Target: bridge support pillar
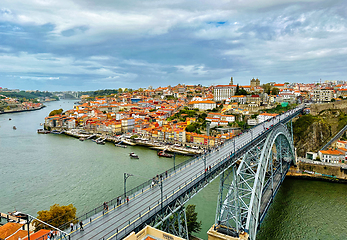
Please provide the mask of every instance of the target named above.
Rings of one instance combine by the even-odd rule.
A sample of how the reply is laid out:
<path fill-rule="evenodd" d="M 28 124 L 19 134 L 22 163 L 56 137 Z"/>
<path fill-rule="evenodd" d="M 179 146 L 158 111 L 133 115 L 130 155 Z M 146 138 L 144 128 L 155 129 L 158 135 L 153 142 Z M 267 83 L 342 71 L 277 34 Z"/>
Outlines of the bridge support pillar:
<path fill-rule="evenodd" d="M 244 232 L 238 236 L 230 236 L 228 233 L 228 232 L 227 228 L 220 228 L 220 226 L 213 225 L 209 230 L 207 233 L 208 235 L 208 240 L 248 240 L 249 235 L 245 232 Z"/>

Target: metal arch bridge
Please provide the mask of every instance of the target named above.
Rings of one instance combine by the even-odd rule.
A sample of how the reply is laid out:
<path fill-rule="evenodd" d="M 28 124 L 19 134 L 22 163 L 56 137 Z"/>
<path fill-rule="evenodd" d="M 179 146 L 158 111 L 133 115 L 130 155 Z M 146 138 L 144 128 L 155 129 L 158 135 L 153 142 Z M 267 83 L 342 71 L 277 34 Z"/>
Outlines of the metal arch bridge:
<path fill-rule="evenodd" d="M 216 225 L 225 226 L 229 235 L 237 236 L 244 231 L 249 234 L 250 239 L 255 239 L 257 230 L 267 211 L 289 168 L 291 161 L 295 159 L 292 134 L 285 125 L 291 126 L 291 119 L 302 112 L 304 106 L 300 106 L 254 127 L 238 136 L 226 142 L 220 147 L 211 151 L 188 162 L 171 172 L 162 174 L 163 178 L 155 186 L 151 187 L 151 180 L 142 185 L 129 195 L 129 201 L 122 200 L 118 205 L 113 200 L 109 202 L 109 209 L 104 211 L 100 208 L 91 214 L 86 214 L 83 218 L 83 232 L 77 227 L 65 235 L 61 238 L 68 239 L 122 239 L 132 232 L 141 230 L 145 225 L 149 225 L 165 227 L 167 232 L 170 227 L 174 234 L 188 239 L 186 224 L 180 225 L 178 230 L 173 227 L 175 220 L 185 219 L 183 205 L 210 182 L 221 175 L 219 195 L 216 217 Z"/>

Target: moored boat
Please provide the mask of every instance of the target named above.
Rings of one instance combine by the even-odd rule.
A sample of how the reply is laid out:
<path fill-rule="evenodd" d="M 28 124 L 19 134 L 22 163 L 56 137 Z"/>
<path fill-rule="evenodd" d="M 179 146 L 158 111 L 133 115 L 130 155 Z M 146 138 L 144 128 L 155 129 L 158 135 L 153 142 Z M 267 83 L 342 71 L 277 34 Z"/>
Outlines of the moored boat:
<path fill-rule="evenodd" d="M 51 133 L 56 134 L 61 134 L 65 131 L 52 130 Z"/>
<path fill-rule="evenodd" d="M 116 144 L 114 145 L 117 147 L 127 148 L 127 146 L 126 145 Z"/>

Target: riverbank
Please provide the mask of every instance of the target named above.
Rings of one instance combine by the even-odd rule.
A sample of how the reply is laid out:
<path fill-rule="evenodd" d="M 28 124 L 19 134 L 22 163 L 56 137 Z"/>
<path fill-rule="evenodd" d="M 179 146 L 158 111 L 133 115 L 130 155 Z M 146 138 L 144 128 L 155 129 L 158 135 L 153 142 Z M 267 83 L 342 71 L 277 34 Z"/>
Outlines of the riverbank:
<path fill-rule="evenodd" d="M 179 154 L 181 155 L 192 156 L 201 154 L 205 151 L 202 149 L 195 149 L 191 147 L 187 148 L 186 146 L 179 146 L 157 141 L 150 141 L 146 139 L 131 139 L 121 136 L 117 137 L 111 136 L 107 136 L 99 134 L 95 134 L 84 132 L 73 131 L 73 130 L 66 131 L 55 129 L 57 131 L 66 135 L 77 138 L 85 140 L 90 139 L 95 139 L 102 138 L 104 141 L 113 143 L 118 145 L 119 144 L 131 146 L 141 146 L 149 148 L 153 150 L 160 151 L 164 151 Z"/>
<path fill-rule="evenodd" d="M 34 111 L 39 110 L 46 107 L 44 104 L 43 106 L 36 108 L 28 109 L 12 110 L 0 111 L 0 114 L 17 113 L 21 112 Z"/>
<path fill-rule="evenodd" d="M 296 167 L 292 166 L 287 173 L 287 177 L 292 178 L 297 178 L 311 180 L 327 181 L 337 183 L 347 183 L 347 169 L 345 165 L 341 165 L 328 163 L 316 162 L 310 161 L 312 162 L 306 161 L 298 161 L 297 165 Z"/>
<path fill-rule="evenodd" d="M 342 183 L 346 184 L 347 183 L 347 179 L 334 178 L 330 177 L 317 175 L 313 174 L 302 173 L 292 172 L 288 172 L 286 176 L 287 178 L 296 179 L 313 180 L 317 181 L 321 181 L 337 183 Z"/>

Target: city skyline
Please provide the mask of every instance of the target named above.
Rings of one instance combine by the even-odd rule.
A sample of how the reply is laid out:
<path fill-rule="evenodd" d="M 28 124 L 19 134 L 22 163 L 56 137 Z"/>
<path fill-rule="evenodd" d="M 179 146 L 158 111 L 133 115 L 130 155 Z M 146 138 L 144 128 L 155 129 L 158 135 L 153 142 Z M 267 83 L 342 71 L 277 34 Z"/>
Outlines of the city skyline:
<path fill-rule="evenodd" d="M 107 0 L 97 1 L 66 0 L 58 1 L 29 1 L 5 0 L 0 9 L 0 27 L 1 31 L 0 46 L 0 86 L 12 89 L 25 89 L 55 91 L 81 91 L 102 89 L 141 88 L 175 85 L 179 83 L 208 86 L 229 83 L 231 75 L 235 84 L 248 85 L 251 78 L 259 78 L 261 83 L 272 82 L 301 82 L 306 83 L 332 79 L 343 80 L 346 73 L 346 61 L 344 57 L 347 48 L 346 37 L 346 2 L 337 0 L 328 2 L 311 0 L 259 1 L 252 0 L 239 2 L 219 1 L 203 1 L 198 5 L 188 1 L 138 1 L 134 0 L 115 3 Z"/>

